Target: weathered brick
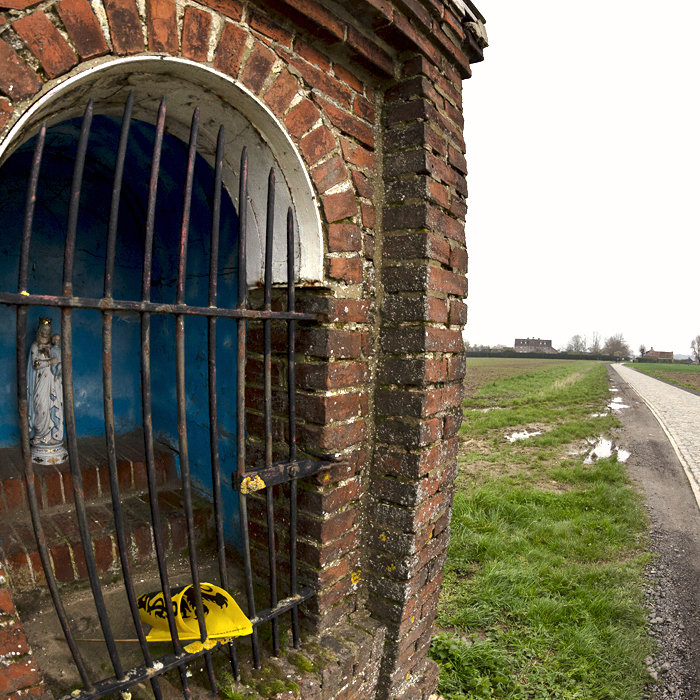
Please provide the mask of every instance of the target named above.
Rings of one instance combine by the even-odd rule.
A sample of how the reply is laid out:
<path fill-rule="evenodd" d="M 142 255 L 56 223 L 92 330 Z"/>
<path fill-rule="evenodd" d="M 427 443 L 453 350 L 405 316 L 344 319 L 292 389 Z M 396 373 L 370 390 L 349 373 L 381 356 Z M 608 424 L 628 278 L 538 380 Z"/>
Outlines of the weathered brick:
<path fill-rule="evenodd" d="M 447 387 L 427 389 L 419 391 L 379 390 L 376 395 L 375 402 L 378 415 L 391 416 L 410 416 L 418 418 L 428 417 L 460 405 L 464 394 L 464 387 L 458 383 Z"/>
<path fill-rule="evenodd" d="M 360 480 L 354 479 L 341 486 L 324 491 L 316 491 L 304 490 L 299 492 L 299 508 L 312 514 L 322 516 L 326 516 L 348 505 L 359 496 L 360 486 Z"/>
<path fill-rule="evenodd" d="M 13 602 L 10 590 L 9 588 L 2 588 L 0 591 L 0 613 L 11 616 L 14 616 L 16 613 L 16 609 Z"/>
<path fill-rule="evenodd" d="M 419 258 L 426 258 L 447 264 L 450 260 L 450 244 L 442 238 L 429 232 L 420 232 L 403 235 L 387 237 L 384 246 L 384 254 L 387 259 L 398 260 L 407 260 Z"/>
<path fill-rule="evenodd" d="M 449 358 L 449 362 L 448 377 L 450 381 L 461 380 L 466 376 L 466 359 L 462 354 L 457 356 L 453 356 Z M 466 309 L 466 305 L 464 305 L 459 302 L 451 302 L 454 304 L 459 304 Z"/>
<path fill-rule="evenodd" d="M 373 153 L 361 146 L 343 137 L 340 139 L 343 156 L 347 162 L 367 171 L 374 171 L 376 167 L 375 157 Z"/>
<path fill-rule="evenodd" d="M 328 227 L 328 246 L 329 252 L 352 252 L 361 250 L 361 233 L 359 227 L 353 224 L 333 224 Z"/>
<path fill-rule="evenodd" d="M 243 29 L 231 23 L 226 23 L 219 42 L 216 52 L 214 67 L 218 70 L 228 74 L 235 78 L 238 76 L 239 71 L 247 34 Z"/>
<path fill-rule="evenodd" d="M 331 98 L 349 107 L 352 101 L 353 93 L 347 86 L 325 71 L 315 67 L 300 57 L 295 57 L 287 51 L 281 50 L 277 50 L 281 57 L 287 62 L 289 66 L 297 70 L 305 82 L 312 87 L 327 95 Z"/>
<path fill-rule="evenodd" d="M 12 103 L 8 100 L 4 98 L 0 98 L 0 129 L 4 128 L 11 116 L 14 110 Z"/>
<path fill-rule="evenodd" d="M 438 109 L 442 109 L 444 104 L 444 100 L 437 92 L 432 81 L 422 76 L 418 75 L 402 82 L 389 89 L 386 93 L 385 97 L 386 103 L 391 103 L 401 101 L 405 101 L 417 97 L 424 97 L 432 101 Z"/>
<path fill-rule="evenodd" d="M 282 117 L 297 93 L 299 89 L 298 80 L 286 70 L 280 73 L 265 94 L 264 100 L 278 117 Z"/>
<path fill-rule="evenodd" d="M 331 63 L 329 59 L 305 42 L 298 38 L 294 41 L 294 50 L 303 58 L 310 63 L 325 71 L 329 71 L 331 67 Z"/>
<path fill-rule="evenodd" d="M 384 270 L 383 277 L 385 288 L 388 292 L 393 293 L 400 291 L 430 291 L 447 294 L 466 296 L 467 286 L 467 281 L 463 274 L 456 274 L 438 267 L 426 266 L 416 267 L 391 267 Z M 445 309 L 444 323 L 447 318 Z"/>
<path fill-rule="evenodd" d="M 335 156 L 312 169 L 311 174 L 319 192 L 322 194 L 330 189 L 346 180 L 348 175 L 343 159 L 339 156 Z"/>
<path fill-rule="evenodd" d="M 337 107 L 330 102 L 315 94 L 314 98 L 324 112 L 335 126 L 345 133 L 358 139 L 358 140 L 371 148 L 374 148 L 375 138 L 372 128 L 353 115 Z"/>
<path fill-rule="evenodd" d="M 19 660 L 6 666 L 0 666 L 0 685 L 6 697 L 18 691 L 41 683 L 42 679 L 37 667 L 36 661 L 32 658 Z"/>
<path fill-rule="evenodd" d="M 352 179 L 361 197 L 368 199 L 372 199 L 374 195 L 374 188 L 372 183 L 364 174 L 356 170 L 352 170 Z"/>
<path fill-rule="evenodd" d="M 320 118 L 320 113 L 317 107 L 309 99 L 302 99 L 289 113 L 285 119 L 285 125 L 292 136 L 299 138 L 311 128 Z"/>
<path fill-rule="evenodd" d="M 414 147 L 421 147 L 428 145 L 440 155 L 447 155 L 448 147 L 442 135 L 438 134 L 434 127 L 431 123 L 421 122 L 416 122 L 407 125 L 403 128 L 393 129 L 386 133 L 385 142 L 385 146 L 388 152 Z"/>
<path fill-rule="evenodd" d="M 280 0 L 286 7 L 286 11 L 297 10 L 298 18 L 306 26 L 312 29 L 314 34 L 321 40 L 327 43 L 334 43 L 345 39 L 345 23 L 329 11 L 313 0 Z"/>
<path fill-rule="evenodd" d="M 448 305 L 445 300 L 434 297 L 422 296 L 418 298 L 412 298 L 393 296 L 387 296 L 384 301 L 383 310 L 387 319 L 398 323 L 412 321 L 424 321 L 438 323 L 446 323 L 448 319 Z"/>
<path fill-rule="evenodd" d="M 328 128 L 324 126 L 320 126 L 309 133 L 300 140 L 299 145 L 308 165 L 313 165 L 330 153 L 335 149 L 336 145 L 334 137 Z"/>
<path fill-rule="evenodd" d="M 467 164 L 464 155 L 451 146 L 448 146 L 448 162 L 455 168 L 461 172 L 465 175 L 467 174 Z"/>
<path fill-rule="evenodd" d="M 362 260 L 358 257 L 350 258 L 332 258 L 328 259 L 328 276 L 333 279 L 337 279 L 343 281 L 348 284 L 359 284 L 362 280 Z"/>
<path fill-rule="evenodd" d="M 374 104 L 362 96 L 357 96 L 353 104 L 353 109 L 355 113 L 363 119 L 371 123 L 374 123 L 376 116 L 376 110 Z"/>
<path fill-rule="evenodd" d="M 460 408 L 459 412 L 454 412 L 444 417 L 443 436 L 445 439 L 453 437 L 458 433 L 463 421 L 463 414 Z"/>
<path fill-rule="evenodd" d="M 325 216 L 328 223 L 332 223 L 355 216 L 357 212 L 357 204 L 354 193 L 349 190 L 323 197 L 322 202 Z"/>
<path fill-rule="evenodd" d="M 333 67 L 333 70 L 337 78 L 344 82 L 359 93 L 363 92 L 362 82 L 352 73 L 342 66 L 336 63 Z"/>
<path fill-rule="evenodd" d="M 309 537 L 324 542 L 330 542 L 337 539 L 352 528 L 357 514 L 354 509 L 350 508 L 323 520 L 314 519 L 305 515 L 303 512 L 299 514 L 298 531 L 300 536 Z"/>
<path fill-rule="evenodd" d="M 325 396 L 303 394 L 297 395 L 297 404 L 299 415 L 307 421 L 324 424 L 339 420 L 347 420 L 357 417 L 360 411 L 360 393 Z"/>
<path fill-rule="evenodd" d="M 373 205 L 368 204 L 364 202 L 360 202 L 361 215 L 362 219 L 362 223 L 365 228 L 373 229 L 375 225 L 375 210 Z"/>
<path fill-rule="evenodd" d="M 329 358 L 355 358 L 360 356 L 361 334 L 357 332 L 332 329 L 306 329 L 299 334 L 298 351 L 310 355 Z"/>
<path fill-rule="evenodd" d="M 175 0 L 147 0 L 146 6 L 147 10 L 149 46 L 151 51 L 176 55 L 179 51 L 177 17 Z"/>
<path fill-rule="evenodd" d="M 422 386 L 424 385 L 445 382 L 448 378 L 448 359 L 402 359 L 398 360 L 390 359 L 382 360 L 379 367 L 378 379 L 381 383 Z"/>
<path fill-rule="evenodd" d="M 394 353 L 431 352 L 461 352 L 463 348 L 462 336 L 460 331 L 428 327 L 423 328 L 383 329 L 380 336 L 380 341 L 385 352 Z"/>
<path fill-rule="evenodd" d="M 317 568 L 325 566 L 339 558 L 358 548 L 360 544 L 360 536 L 358 528 L 344 532 L 337 538 L 329 542 L 325 541 L 322 545 L 314 545 L 301 539 L 298 543 L 298 556 L 300 561 Z"/>
<path fill-rule="evenodd" d="M 463 302 L 453 300 L 450 302 L 449 319 L 448 321 L 449 325 L 465 325 L 467 321 L 467 307 Z"/>
<path fill-rule="evenodd" d="M 369 378 L 369 370 L 366 362 L 333 362 L 331 363 L 300 363 L 297 367 L 297 375 L 300 386 L 307 389 L 330 389 L 365 385 Z M 329 352 L 325 348 L 323 352 Z M 320 351 L 315 348 L 316 352 Z"/>
<path fill-rule="evenodd" d="M 104 5 L 110 29 L 110 34 L 115 53 L 122 55 L 127 55 L 144 52 L 144 40 L 143 31 L 135 0 L 104 0 Z"/>
<path fill-rule="evenodd" d="M 268 18 L 257 12 L 251 12 L 248 21 L 250 27 L 254 30 L 274 41 L 279 43 L 288 48 L 291 47 L 292 36 L 290 32 Z"/>
<path fill-rule="evenodd" d="M 306 424 L 299 427 L 299 442 L 309 450 L 318 451 L 325 453 L 334 453 L 356 444 L 366 439 L 366 426 L 363 418 L 350 423 L 336 423 L 326 426 L 317 426 L 310 424 Z"/>
<path fill-rule="evenodd" d="M 241 81 L 256 94 L 260 92 L 270 72 L 275 61 L 275 54 L 262 43 L 257 43 L 246 64 L 241 77 Z"/>
<path fill-rule="evenodd" d="M 209 34 L 211 25 L 211 13 L 188 6 L 184 12 L 182 39 L 182 56 L 198 62 L 206 62 L 208 55 Z"/>
<path fill-rule="evenodd" d="M 30 50 L 39 61 L 49 77 L 54 78 L 66 72 L 78 63 L 78 59 L 70 46 L 44 13 L 39 10 L 14 22 L 12 27 L 25 42 Z"/>
<path fill-rule="evenodd" d="M 367 37 L 359 32 L 354 26 L 349 24 L 346 41 L 348 46 L 355 54 L 356 60 L 362 65 L 376 72 L 376 68 L 387 76 L 393 77 L 394 71 L 394 66 L 392 58 L 375 43 Z"/>
<path fill-rule="evenodd" d="M 109 49 L 97 19 L 88 0 L 62 0 L 56 6 L 60 17 L 71 40 L 75 46 L 79 56 L 83 59 L 93 58 L 108 53 Z"/>
<path fill-rule="evenodd" d="M 202 0 L 202 4 L 225 15 L 226 16 L 237 22 L 241 20 L 242 16 L 242 3 L 237 0 Z"/>
<path fill-rule="evenodd" d="M 380 442 L 405 446 L 410 448 L 421 447 L 440 440 L 442 436 L 443 422 L 442 418 L 432 418 L 427 420 L 407 422 L 396 419 L 389 419 L 379 422 L 377 426 L 377 437 Z"/>

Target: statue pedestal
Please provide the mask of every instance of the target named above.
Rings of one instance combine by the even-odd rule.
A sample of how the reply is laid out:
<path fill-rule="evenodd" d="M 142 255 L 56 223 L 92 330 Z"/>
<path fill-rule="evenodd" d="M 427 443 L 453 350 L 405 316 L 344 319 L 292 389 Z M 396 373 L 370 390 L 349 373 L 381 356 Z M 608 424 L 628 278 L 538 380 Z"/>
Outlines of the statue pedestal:
<path fill-rule="evenodd" d="M 53 445 L 31 445 L 31 452 L 32 462 L 39 464 L 58 464 L 68 460 L 68 454 L 64 446 L 63 442 Z"/>

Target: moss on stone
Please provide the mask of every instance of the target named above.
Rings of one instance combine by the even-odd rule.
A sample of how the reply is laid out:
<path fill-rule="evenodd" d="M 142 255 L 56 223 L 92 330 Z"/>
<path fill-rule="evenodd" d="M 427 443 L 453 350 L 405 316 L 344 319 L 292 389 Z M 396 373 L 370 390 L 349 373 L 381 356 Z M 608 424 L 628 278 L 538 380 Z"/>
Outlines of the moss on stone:
<path fill-rule="evenodd" d="M 314 671 L 315 667 L 314 663 L 301 653 L 297 652 L 293 652 L 289 654 L 287 658 L 289 662 L 300 670 L 306 672 L 310 673 Z"/>

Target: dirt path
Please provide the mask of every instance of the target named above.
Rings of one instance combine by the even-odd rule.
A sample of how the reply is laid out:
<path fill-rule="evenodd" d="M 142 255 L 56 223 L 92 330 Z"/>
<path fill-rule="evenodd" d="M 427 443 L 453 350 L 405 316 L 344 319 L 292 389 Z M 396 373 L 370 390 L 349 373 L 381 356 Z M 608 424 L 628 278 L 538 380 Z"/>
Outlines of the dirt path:
<path fill-rule="evenodd" d="M 634 390 L 614 371 L 610 369 L 611 381 L 628 408 L 618 411 L 623 427 L 620 434 L 621 445 L 632 453 L 627 463 L 630 475 L 645 498 L 651 522 L 650 549 L 657 557 L 648 568 L 647 598 L 651 633 L 658 641 L 659 651 L 649 665 L 651 674 L 658 676 L 659 683 L 649 697 L 658 700 L 700 700 L 700 511 L 681 464 L 660 425 Z"/>

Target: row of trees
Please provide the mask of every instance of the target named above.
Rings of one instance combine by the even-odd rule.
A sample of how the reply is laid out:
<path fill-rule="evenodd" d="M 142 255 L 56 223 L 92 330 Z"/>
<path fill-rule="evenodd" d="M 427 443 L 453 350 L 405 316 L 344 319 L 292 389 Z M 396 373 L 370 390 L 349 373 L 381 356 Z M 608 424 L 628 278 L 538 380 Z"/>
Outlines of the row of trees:
<path fill-rule="evenodd" d="M 589 341 L 586 335 L 574 335 L 569 341 L 565 348 L 565 352 L 576 353 L 587 353 L 596 355 L 600 354 L 620 356 L 627 356 L 631 355 L 631 349 L 624 337 L 622 333 L 616 333 L 606 338 L 604 342 L 601 341 L 601 335 L 597 332 L 593 332 Z"/>

